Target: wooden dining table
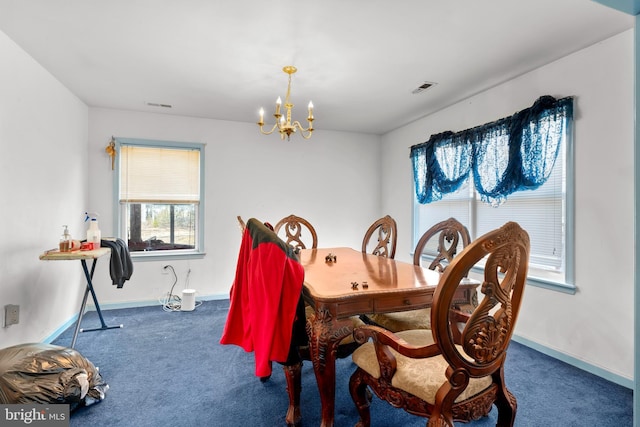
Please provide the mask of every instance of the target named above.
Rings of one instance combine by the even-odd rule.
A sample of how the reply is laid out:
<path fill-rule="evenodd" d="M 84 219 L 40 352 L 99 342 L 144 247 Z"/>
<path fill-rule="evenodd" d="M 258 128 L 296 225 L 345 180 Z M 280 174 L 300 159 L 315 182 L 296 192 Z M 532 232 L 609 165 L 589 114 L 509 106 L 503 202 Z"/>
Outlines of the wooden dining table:
<path fill-rule="evenodd" d="M 314 308 L 314 315 L 308 320 L 309 348 L 321 400 L 321 427 L 332 427 L 334 422 L 336 373 L 335 365 L 337 348 L 342 339 L 353 333 L 354 324 L 350 317 L 363 314 L 385 313 L 430 307 L 441 273 L 408 263 L 365 253 L 351 248 L 336 247 L 328 248 L 304 249 L 300 251 L 300 261 L 305 271 L 303 294 L 306 303 Z M 455 300 L 456 304 L 469 304 L 479 282 L 466 278 L 460 285 Z"/>

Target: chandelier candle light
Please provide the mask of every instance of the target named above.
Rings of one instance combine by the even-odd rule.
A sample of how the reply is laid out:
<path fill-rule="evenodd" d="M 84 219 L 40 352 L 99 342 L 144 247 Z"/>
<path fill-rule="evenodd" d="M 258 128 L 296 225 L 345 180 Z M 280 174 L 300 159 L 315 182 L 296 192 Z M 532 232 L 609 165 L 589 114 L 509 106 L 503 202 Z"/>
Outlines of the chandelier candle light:
<path fill-rule="evenodd" d="M 291 121 L 291 111 L 294 106 L 290 101 L 291 75 L 297 71 L 296 67 L 292 66 L 284 66 L 283 71 L 289 75 L 284 107 L 286 110 L 286 117 L 281 114 L 281 107 L 282 101 L 279 96 L 276 102 L 276 108 L 274 116 L 276 121 L 270 131 L 263 130 L 264 122 L 264 110 L 262 107 L 259 112 L 259 120 L 258 124 L 262 134 L 268 135 L 272 133 L 277 129 L 280 134 L 282 140 L 285 140 L 285 134 L 288 141 L 292 133 L 299 131 L 303 138 L 308 139 L 311 137 L 313 130 L 313 123 L 314 119 L 313 112 L 313 104 L 309 101 L 308 108 L 308 115 L 307 120 L 309 124 L 307 130 L 302 126 L 299 121 Z"/>

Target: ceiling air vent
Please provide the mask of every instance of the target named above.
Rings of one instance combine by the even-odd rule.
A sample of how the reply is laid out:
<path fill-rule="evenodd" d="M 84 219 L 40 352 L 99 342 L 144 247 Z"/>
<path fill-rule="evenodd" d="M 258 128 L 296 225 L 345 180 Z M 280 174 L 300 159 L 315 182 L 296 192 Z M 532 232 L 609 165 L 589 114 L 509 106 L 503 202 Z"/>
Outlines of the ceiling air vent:
<path fill-rule="evenodd" d="M 417 94 L 422 92 L 428 89 L 436 84 L 437 83 L 429 82 L 424 82 L 424 83 L 412 91 L 412 94 Z"/>
<path fill-rule="evenodd" d="M 147 106 L 158 107 L 168 108 L 172 108 L 172 105 L 168 104 L 156 103 L 151 102 L 147 102 L 146 104 Z"/>

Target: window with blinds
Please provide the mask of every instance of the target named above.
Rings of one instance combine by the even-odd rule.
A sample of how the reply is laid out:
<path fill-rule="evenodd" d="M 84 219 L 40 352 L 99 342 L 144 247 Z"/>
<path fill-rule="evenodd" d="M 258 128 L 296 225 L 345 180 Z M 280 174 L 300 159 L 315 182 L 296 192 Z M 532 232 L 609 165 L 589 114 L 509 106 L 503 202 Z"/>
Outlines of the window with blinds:
<path fill-rule="evenodd" d="M 571 265 L 567 263 L 573 251 L 571 235 L 572 225 L 572 216 L 569 208 L 571 200 L 567 198 L 567 194 L 573 194 L 573 181 L 569 172 L 572 168 L 571 148 L 572 142 L 569 131 L 563 138 L 557 160 L 548 181 L 535 190 L 518 191 L 510 195 L 505 202 L 495 207 L 481 201 L 474 187 L 472 173 L 466 183 L 457 191 L 443 196 L 442 200 L 426 204 L 420 204 L 414 195 L 414 220 L 413 247 L 425 231 L 434 224 L 450 217 L 456 218 L 469 229 L 472 240 L 502 225 L 508 221 L 517 221 L 531 236 L 531 247 L 529 273 L 530 282 L 569 293 L 573 292 Z"/>
<path fill-rule="evenodd" d="M 175 143 L 159 141 L 116 139 L 119 151 L 118 172 L 118 215 L 122 237 L 127 241 L 132 255 L 151 252 L 155 255 L 202 251 L 202 226 L 201 222 L 203 201 L 202 181 L 203 171 L 203 144 Z"/>

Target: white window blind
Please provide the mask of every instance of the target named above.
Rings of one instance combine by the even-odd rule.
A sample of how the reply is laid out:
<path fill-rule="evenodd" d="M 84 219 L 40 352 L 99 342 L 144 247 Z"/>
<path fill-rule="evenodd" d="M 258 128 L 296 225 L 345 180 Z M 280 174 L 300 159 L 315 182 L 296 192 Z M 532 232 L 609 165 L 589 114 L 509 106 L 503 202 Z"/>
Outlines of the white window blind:
<path fill-rule="evenodd" d="M 200 150 L 159 147 L 153 147 L 122 145 L 120 151 L 120 202 L 129 203 L 198 203 L 200 198 Z"/>
<path fill-rule="evenodd" d="M 547 182 L 535 190 L 529 190 L 516 192 L 510 195 L 505 203 L 495 208 L 477 200 L 475 205 L 477 212 L 476 237 L 501 226 L 508 221 L 516 221 L 529 233 L 531 245 L 530 252 L 530 268 L 560 273 L 564 271 L 565 245 L 565 166 L 564 143 L 560 150 L 556 164 Z M 536 275 L 534 270 L 531 275 Z"/>

